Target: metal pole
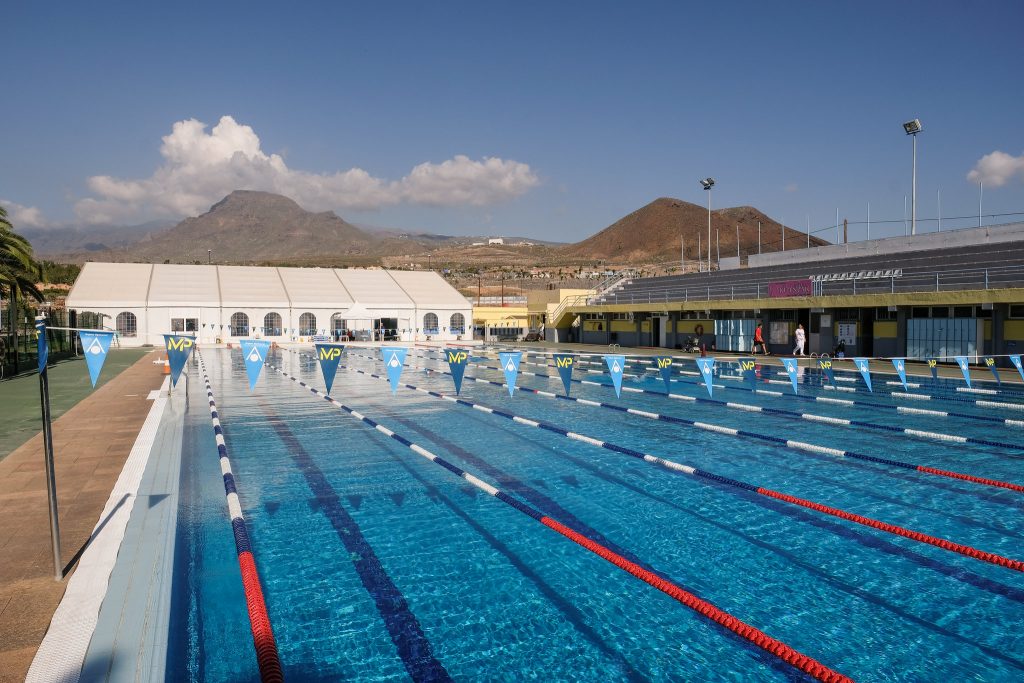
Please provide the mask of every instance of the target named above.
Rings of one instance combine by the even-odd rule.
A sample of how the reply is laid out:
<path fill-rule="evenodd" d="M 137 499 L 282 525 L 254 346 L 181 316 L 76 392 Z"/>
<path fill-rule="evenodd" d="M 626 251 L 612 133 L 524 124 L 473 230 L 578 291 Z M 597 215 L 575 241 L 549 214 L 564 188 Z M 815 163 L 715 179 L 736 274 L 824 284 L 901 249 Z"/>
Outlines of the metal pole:
<path fill-rule="evenodd" d="M 982 213 L 983 191 L 983 181 L 979 181 L 980 188 L 979 201 L 979 214 L 978 227 L 982 227 Z"/>
<path fill-rule="evenodd" d="M 905 232 L 905 236 L 908 234 L 909 228 L 907 220 L 907 197 L 905 194 L 904 199 L 904 214 Z"/>
<path fill-rule="evenodd" d="M 703 263 L 702 252 L 701 236 L 698 232 L 698 272 L 703 272 Z"/>
<path fill-rule="evenodd" d="M 782 251 L 785 251 L 785 231 L 784 218 L 783 216 L 782 221 L 782 222 L 780 226 L 781 230 L 782 244 Z"/>
<path fill-rule="evenodd" d="M 716 256 L 716 261 L 720 268 L 720 244 L 719 235 L 720 229 L 716 229 L 715 232 Z"/>
<path fill-rule="evenodd" d="M 870 240 L 870 202 L 868 202 L 867 205 L 867 239 Z"/>
<path fill-rule="evenodd" d="M 842 235 L 840 231 L 839 218 L 839 210 L 837 206 L 836 212 L 836 216 L 837 238 L 837 245 L 841 242 Z"/>
<path fill-rule="evenodd" d="M 681 236 L 681 272 L 685 274 L 685 241 Z"/>
<path fill-rule="evenodd" d="M 913 160 L 912 183 L 911 222 L 911 235 L 916 235 L 916 134 L 912 135 L 913 141 Z"/>
<path fill-rule="evenodd" d="M 737 257 L 739 260 L 740 256 L 740 246 L 739 227 L 737 223 L 736 228 L 736 239 Z"/>
<path fill-rule="evenodd" d="M 44 459 L 47 484 L 49 515 L 54 572 L 54 580 L 60 582 L 63 578 L 63 568 L 61 562 L 59 524 L 55 482 L 51 416 L 48 383 L 48 374 L 46 364 L 46 326 L 44 317 L 38 316 L 36 320 L 36 329 L 39 335 L 37 342 L 40 361 L 40 395 L 44 445 Z"/>
<path fill-rule="evenodd" d="M 941 189 L 937 189 L 937 208 L 938 212 L 937 227 L 937 232 L 941 231 Z"/>
<path fill-rule="evenodd" d="M 758 253 L 760 256 L 761 252 L 761 223 L 762 222 L 758 221 Z"/>
<path fill-rule="evenodd" d="M 810 237 L 809 218 L 809 214 L 805 214 L 806 218 L 806 233 L 807 239 L 806 246 L 809 250 L 810 244 Z"/>
<path fill-rule="evenodd" d="M 710 188 L 708 188 L 708 259 L 708 273 L 711 269 L 711 216 L 712 192 Z"/>

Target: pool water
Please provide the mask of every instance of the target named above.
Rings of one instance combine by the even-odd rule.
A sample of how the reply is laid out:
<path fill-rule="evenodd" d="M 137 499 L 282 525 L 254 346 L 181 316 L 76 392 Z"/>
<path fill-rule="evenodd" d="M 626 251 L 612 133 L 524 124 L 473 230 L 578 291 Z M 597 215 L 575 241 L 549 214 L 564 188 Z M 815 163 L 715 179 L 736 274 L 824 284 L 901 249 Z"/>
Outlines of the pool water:
<path fill-rule="evenodd" d="M 736 681 L 807 680 L 789 666 L 376 431 L 268 368 L 250 393 L 239 352 L 203 350 L 286 679 L 317 681 L 357 680 Z M 1024 681 L 1024 574 L 717 483 L 685 475 L 408 389 L 392 394 L 386 382 L 339 367 L 333 393 L 336 399 L 517 498 L 857 681 Z M 461 395 L 469 400 L 682 463 L 1006 556 L 1024 559 L 1023 494 L 878 464 L 810 453 L 595 407 L 467 381 Z M 183 458 L 169 670 L 187 681 L 239 681 L 259 678 L 202 381 L 191 381 Z M 926 416 L 715 389 L 716 399 L 1016 443 L 1021 450 L 948 443 L 675 400 L 576 383 L 573 396 L 1017 483 L 1024 481 L 1024 429 L 960 418 Z M 875 394 L 825 392 L 808 372 L 800 393 L 1017 419 L 1021 411 L 987 409 L 965 400 L 900 402 L 877 380 Z M 450 394 L 454 388 L 438 355 L 417 348 L 408 357 L 402 382 Z M 268 362 L 320 389 L 324 382 L 310 352 L 276 351 Z M 341 362 L 351 368 L 384 374 L 374 350 L 350 348 Z M 634 364 L 624 386 L 664 391 L 662 379 Z M 519 385 L 562 393 L 561 381 L 521 375 Z M 707 396 L 692 376 L 677 375 L 673 393 Z M 503 382 L 502 373 L 470 363 L 465 375 Z M 576 377 L 609 384 L 607 376 L 577 372 Z M 477 352 L 487 365 L 497 365 L 495 353 Z M 523 364 L 523 371 L 558 373 Z M 949 383 L 936 396 L 955 395 Z"/>

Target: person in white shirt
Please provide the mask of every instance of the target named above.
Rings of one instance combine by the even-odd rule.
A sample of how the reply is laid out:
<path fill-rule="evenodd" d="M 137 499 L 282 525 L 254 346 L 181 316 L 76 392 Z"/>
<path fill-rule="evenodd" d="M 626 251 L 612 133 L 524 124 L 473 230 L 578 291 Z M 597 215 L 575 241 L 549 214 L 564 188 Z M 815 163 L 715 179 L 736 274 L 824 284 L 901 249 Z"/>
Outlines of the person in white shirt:
<path fill-rule="evenodd" d="M 796 345 L 794 351 L 794 355 L 802 356 L 806 355 L 804 351 L 805 343 L 805 332 L 802 324 L 799 324 L 795 332 L 795 339 Z"/>

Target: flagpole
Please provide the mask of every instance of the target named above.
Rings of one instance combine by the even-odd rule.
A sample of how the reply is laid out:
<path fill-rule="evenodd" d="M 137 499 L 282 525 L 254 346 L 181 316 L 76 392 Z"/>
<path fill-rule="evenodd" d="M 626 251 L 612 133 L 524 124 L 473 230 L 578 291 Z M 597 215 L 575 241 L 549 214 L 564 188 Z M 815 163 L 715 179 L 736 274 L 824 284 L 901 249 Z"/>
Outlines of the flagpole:
<path fill-rule="evenodd" d="M 54 569 L 54 580 L 60 582 L 63 578 L 63 568 L 61 562 L 59 524 L 55 482 L 54 461 L 52 438 L 52 428 L 47 366 L 48 355 L 47 330 L 45 316 L 36 316 L 37 346 L 39 362 L 40 393 L 44 447 L 44 460 L 46 473 L 51 541 Z"/>

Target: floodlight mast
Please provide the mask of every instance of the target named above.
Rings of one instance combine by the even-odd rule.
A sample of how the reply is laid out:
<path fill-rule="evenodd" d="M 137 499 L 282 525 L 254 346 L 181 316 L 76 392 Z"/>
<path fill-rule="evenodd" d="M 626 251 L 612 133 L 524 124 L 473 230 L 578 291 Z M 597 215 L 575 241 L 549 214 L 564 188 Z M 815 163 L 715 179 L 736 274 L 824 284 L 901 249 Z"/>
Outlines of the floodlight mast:
<path fill-rule="evenodd" d="M 919 119 L 915 119 L 902 124 L 906 134 L 912 136 L 913 140 L 913 158 L 912 181 L 911 223 L 911 235 L 916 234 L 916 135 L 923 130 Z"/>
<path fill-rule="evenodd" d="M 698 181 L 702 184 L 704 190 L 708 192 L 708 271 L 710 274 L 711 268 L 711 190 L 715 183 L 714 179 L 710 177 Z"/>

